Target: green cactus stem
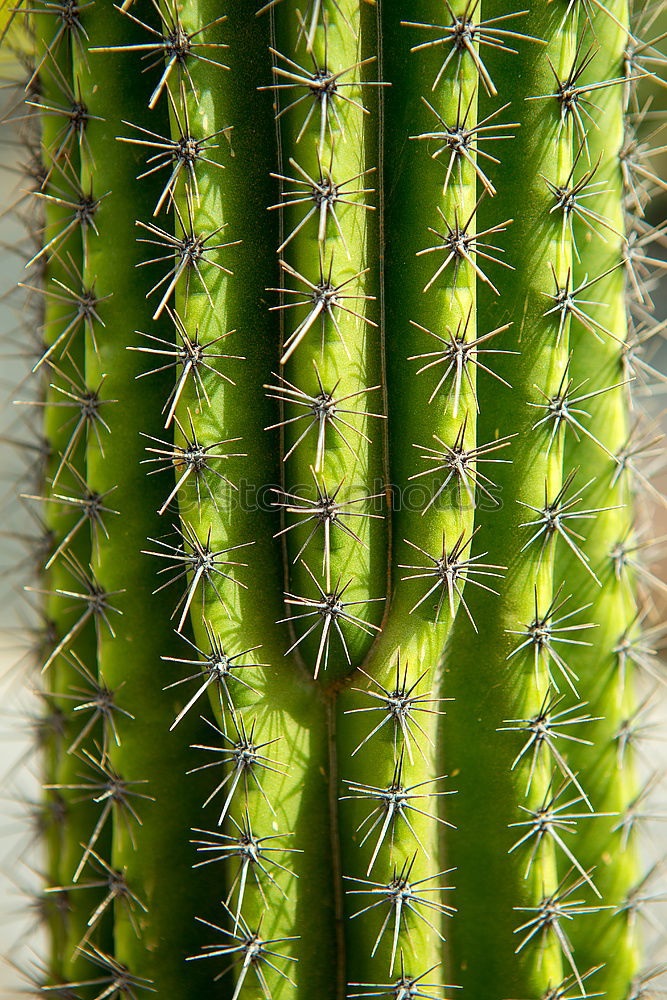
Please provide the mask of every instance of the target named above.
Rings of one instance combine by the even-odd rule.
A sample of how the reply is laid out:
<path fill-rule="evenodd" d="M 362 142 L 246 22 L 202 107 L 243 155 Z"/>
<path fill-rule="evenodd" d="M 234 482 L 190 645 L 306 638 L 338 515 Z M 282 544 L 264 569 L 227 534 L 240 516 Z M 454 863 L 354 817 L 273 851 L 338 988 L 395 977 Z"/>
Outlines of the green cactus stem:
<path fill-rule="evenodd" d="M 630 30 L 625 4 L 543 2 L 523 11 L 501 0 L 421 0 L 417 5 L 351 0 L 220 4 L 211 0 L 24 0 L 38 99 L 23 102 L 42 139 L 41 225 L 33 290 L 43 294 L 45 345 L 34 366 L 34 388 L 50 455 L 38 492 L 53 541 L 37 586 L 56 635 L 40 659 L 45 704 L 62 715 L 62 735 L 42 752 L 45 795 L 64 798 L 64 822 L 46 835 L 49 890 L 71 903 L 66 926 L 48 914 L 44 988 L 71 1000 L 137 999 L 152 991 L 171 1000 L 253 1000 L 451 997 L 461 986 L 472 1000 L 640 997 L 646 941 L 636 916 L 645 907 L 638 832 L 644 794 L 630 733 L 642 703 L 635 675 L 652 654 L 654 574 L 643 566 L 635 494 L 646 481 L 633 433 L 633 366 L 654 377 L 638 348 L 652 335 L 653 231 L 642 217 L 658 180 L 644 162 L 653 152 L 633 131 L 646 115 L 640 85 L 651 79 L 660 41 Z"/>

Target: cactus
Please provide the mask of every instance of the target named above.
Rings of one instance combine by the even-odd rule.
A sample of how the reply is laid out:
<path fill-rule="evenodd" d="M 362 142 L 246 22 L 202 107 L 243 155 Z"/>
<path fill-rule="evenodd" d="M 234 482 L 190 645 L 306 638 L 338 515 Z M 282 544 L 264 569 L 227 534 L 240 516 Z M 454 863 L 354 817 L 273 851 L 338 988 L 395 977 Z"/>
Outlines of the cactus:
<path fill-rule="evenodd" d="M 647 794 L 636 751 L 649 686 L 664 680 L 653 656 L 661 634 L 644 501 L 664 502 L 649 478 L 658 443 L 640 408 L 641 397 L 662 377 L 641 352 L 662 331 L 651 310 L 663 230 L 645 219 L 649 199 L 663 184 L 652 163 L 649 86 L 660 79 L 659 5 L 631 10 L 627 0 L 544 0 L 523 11 L 500 0 L 420 0 L 419 4 L 325 0 L 217 4 L 209 0 L 23 0 L 6 12 L 5 44 L 28 79 L 14 80 L 7 121 L 26 149 L 30 191 L 17 202 L 30 245 L 22 289 L 31 370 L 19 397 L 23 453 L 38 455 L 19 491 L 41 525 L 27 589 L 35 619 L 32 657 L 43 793 L 29 810 L 43 845 L 37 901 L 49 944 L 39 963 L 11 958 L 32 993 L 87 1000 L 156 994 L 171 999 L 450 997 L 461 987 L 474 1000 L 649 997 L 656 980 L 641 919 L 653 896 L 639 846 Z"/>

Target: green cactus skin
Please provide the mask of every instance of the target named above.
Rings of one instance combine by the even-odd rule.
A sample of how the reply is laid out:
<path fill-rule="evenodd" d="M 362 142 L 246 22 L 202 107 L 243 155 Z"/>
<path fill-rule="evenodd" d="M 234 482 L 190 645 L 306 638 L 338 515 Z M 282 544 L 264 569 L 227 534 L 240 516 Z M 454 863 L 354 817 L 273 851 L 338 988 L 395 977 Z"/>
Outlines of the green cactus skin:
<path fill-rule="evenodd" d="M 463 835 L 452 840 L 451 859 L 465 875 L 466 915 L 452 925 L 452 949 L 456 971 L 464 985 L 479 995 L 500 980 L 513 996 L 540 995 L 572 971 L 548 927 L 544 952 L 521 949 L 519 962 L 514 952 L 532 928 L 518 929 L 537 915 L 541 900 L 558 891 L 557 847 L 547 836 L 537 845 L 533 837 L 515 850 L 514 845 L 532 828 L 512 825 L 530 818 L 546 797 L 552 775 L 548 762 L 540 759 L 531 776 L 532 756 L 528 754 L 512 767 L 522 743 L 513 734 L 499 731 L 513 719 L 528 719 L 536 714 L 549 690 L 549 673 L 563 692 L 568 682 L 550 657 L 537 654 L 528 628 L 558 597 L 553 571 L 555 538 L 543 546 L 544 534 L 527 544 L 541 526 L 523 527 L 524 523 L 539 520 L 539 509 L 562 488 L 562 459 L 558 441 L 548 450 L 549 429 L 531 434 L 534 412 L 528 405 L 551 395 L 558 384 L 567 358 L 569 317 L 546 315 L 555 275 L 561 285 L 571 265 L 570 246 L 561 242 L 560 219 L 548 219 L 549 195 L 543 177 L 562 184 L 572 168 L 572 149 L 570 133 L 560 128 L 558 102 L 542 98 L 554 89 L 548 58 L 560 77 L 570 65 L 576 49 L 576 21 L 552 5 L 527 15 L 524 30 L 547 41 L 545 60 L 536 60 L 533 52 L 519 53 L 516 64 L 491 67 L 520 77 L 511 90 L 517 101 L 525 101 L 520 128 L 502 163 L 510 178 L 530 164 L 519 203 L 513 186 L 498 184 L 498 195 L 479 210 L 485 227 L 512 211 L 518 216 L 507 236 L 507 256 L 516 269 L 502 280 L 510 296 L 492 297 L 480 290 L 479 321 L 493 326 L 512 322 L 498 346 L 518 352 L 500 357 L 495 368 L 512 386 L 480 386 L 479 433 L 487 438 L 513 431 L 519 433 L 512 447 L 512 465 L 500 469 L 502 508 L 489 513 L 478 542 L 493 560 L 510 566 L 501 599 L 491 600 L 484 594 L 471 596 L 472 615 L 485 623 L 484 632 L 474 637 L 457 623 L 445 660 L 446 679 L 458 708 L 443 731 L 444 757 L 451 758 L 458 741 L 473 738 L 480 751 L 473 759 L 457 759 L 459 794 L 452 802 L 451 817 Z M 495 807 L 490 809 L 487 797 L 474 792 L 483 774 L 498 790 Z M 492 956 L 483 966 L 472 960 L 471 948 L 480 946 Z M 488 886 L 496 883 L 504 888 L 489 898 Z M 527 879 L 528 860 L 537 846 L 537 853 Z M 472 861 L 479 854 L 487 860 L 483 866 Z M 487 843 L 494 843 L 493 857 L 488 856 Z M 506 928 L 498 944 L 498 926 Z"/>
<path fill-rule="evenodd" d="M 637 997 L 645 948 L 631 895 L 642 878 L 635 806 L 642 787 L 628 729 L 639 708 L 647 574 L 632 547 L 636 489 L 627 370 L 650 325 L 643 247 L 661 235 L 641 227 L 652 178 L 629 188 L 625 132 L 640 106 L 635 77 L 648 73 L 624 0 L 602 5 L 551 0 L 521 11 L 501 0 L 372 4 L 355 0 L 219 4 L 212 0 L 43 3 L 24 5 L 41 91 L 32 113 L 41 126 L 44 183 L 43 354 L 35 370 L 50 456 L 41 493 L 54 552 L 38 586 L 57 636 L 42 657 L 46 718 L 55 707 L 63 730 L 42 753 L 46 796 L 65 800 L 63 823 L 46 834 L 46 891 L 68 893 L 67 921 L 46 909 L 50 953 L 40 987 L 71 1000 L 157 995 L 183 1000 L 204 994 L 228 1000 L 446 997 L 461 986 L 473 1000 Z M 100 309 L 68 339 L 72 304 L 48 295 L 53 280 L 69 283 L 74 269 Z M 114 706 L 82 730 L 79 659 Z M 94 398 L 74 435 L 58 404 L 71 373 Z M 63 97 L 56 73 L 85 106 L 86 126 L 68 136 L 53 108 Z M 61 497 L 77 487 L 106 501 L 102 530 L 87 522 Z M 60 172 L 71 174 L 87 208 L 53 200 Z M 553 403 L 566 386 L 572 410 L 559 419 Z"/>
<path fill-rule="evenodd" d="M 45 255 L 42 276 L 44 297 L 43 322 L 46 361 L 36 358 L 35 377 L 46 379 L 43 433 L 51 448 L 40 512 L 51 538 L 43 582 L 37 586 L 47 588 L 44 612 L 55 634 L 56 649 L 62 645 L 65 654 L 51 659 L 51 649 L 43 662 L 47 711 L 58 714 L 59 728 L 45 770 L 48 799 L 64 806 L 48 839 L 45 905 L 53 914 L 49 922 L 53 950 L 48 968 L 53 981 L 80 977 L 87 964 L 75 958 L 78 942 L 87 934 L 89 917 L 101 900 L 98 890 L 74 890 L 71 880 L 80 856 L 80 842 L 85 841 L 96 821 L 97 808 L 69 785 L 78 784 L 81 763 L 74 754 L 86 717 L 72 710 L 79 700 L 74 689 L 87 686 L 77 667 L 80 663 L 97 674 L 94 626 L 87 621 L 79 631 L 76 626 L 81 609 L 61 591 L 78 591 L 81 580 L 75 579 L 76 565 L 86 567 L 90 562 L 90 528 L 76 529 L 82 510 L 59 498 L 81 495 L 81 484 L 86 484 L 85 444 L 88 427 L 72 442 L 72 399 L 65 393 L 79 393 L 84 369 L 84 345 L 90 331 L 85 323 L 72 326 L 77 304 L 65 289 L 81 292 L 76 283 L 82 271 L 83 251 L 82 235 L 78 227 L 61 244 L 61 255 Z M 53 36 L 52 18 L 44 14 L 35 16 L 36 57 L 44 62 L 38 95 L 32 99 L 43 113 L 42 140 L 45 172 L 37 191 L 43 196 L 44 244 L 53 238 L 68 221 L 69 210 L 58 201 L 75 187 L 80 155 L 76 132 L 68 130 L 68 100 L 73 94 L 70 40 L 66 37 L 47 59 Z M 110 920 L 99 931 L 107 945 L 113 939 Z M 97 846 L 103 857 L 108 855 L 110 840 L 109 835 Z M 100 725 L 91 730 L 89 740 L 103 740 Z M 56 554 L 69 552 L 69 562 Z M 65 113 L 49 112 L 62 106 Z"/>
<path fill-rule="evenodd" d="M 592 436 L 566 442 L 567 467 L 580 465 L 587 479 L 594 480 L 586 494 L 585 507 L 612 507 L 600 515 L 585 534 L 581 549 L 600 580 L 600 587 L 570 553 L 564 554 L 561 573 L 591 607 L 586 615 L 596 624 L 594 663 L 576 650 L 570 663 L 580 677 L 579 692 L 600 717 L 588 735 L 597 749 L 594 762 L 577 747 L 571 759 L 598 810 L 613 815 L 594 820 L 589 829 L 582 830 L 578 856 L 586 867 L 596 867 L 596 881 L 610 908 L 592 917 L 592 936 L 573 935 L 574 945 L 585 966 L 601 965 L 603 952 L 608 956 L 597 980 L 597 989 L 609 989 L 635 966 L 641 945 L 640 922 L 631 907 L 633 890 L 645 875 L 639 859 L 635 811 L 642 786 L 636 769 L 632 742 L 624 753 L 618 744 L 625 720 L 631 720 L 638 708 L 637 669 L 630 660 L 626 669 L 618 649 L 626 633 L 633 639 L 642 605 L 634 570 L 615 561 L 612 553 L 619 544 L 631 550 L 635 540 L 633 533 L 635 497 L 630 476 L 612 456 L 621 456 L 632 428 L 625 386 L 593 398 L 587 428 Z M 579 219 L 574 227 L 581 257 L 573 267 L 574 286 L 619 264 L 625 253 L 624 185 L 619 157 L 624 141 L 623 119 L 629 94 L 621 88 L 609 88 L 596 99 L 608 123 L 605 139 L 591 135 L 591 164 L 600 164 L 594 179 L 602 184 L 594 207 L 608 226 L 605 242 L 587 232 Z M 591 306 L 588 315 L 611 332 L 600 340 L 578 322 L 573 322 L 571 374 L 576 383 L 585 382 L 592 389 L 623 380 L 623 343 L 628 340 L 628 318 L 621 304 L 624 283 L 634 297 L 633 286 L 621 266 L 595 285 L 595 297 L 608 306 Z M 624 75 L 627 37 L 621 26 L 628 23 L 628 6 L 619 3 L 608 8 L 613 15 L 600 24 L 600 50 L 582 82 Z"/>
<path fill-rule="evenodd" d="M 120 746 L 109 746 L 110 766 L 123 784 L 114 783 L 115 797 L 110 818 L 113 830 L 112 866 L 125 874 L 128 886 L 146 908 L 115 907 L 114 957 L 124 968 L 176 996 L 204 986 L 204 979 L 184 965 L 193 933 L 192 920 L 174 920 L 174 914 L 185 914 L 203 894 L 204 874 L 191 870 L 188 815 L 197 808 L 204 789 L 195 777 L 186 783 L 177 762 L 174 745 L 166 738 L 161 724 L 165 706 L 175 715 L 176 698 L 165 691 L 159 655 L 179 655 L 180 648 L 173 636 L 167 603 L 147 587 L 141 602 L 133 599 L 131 580 L 149 574 L 149 559 L 141 553 L 147 538 L 158 534 L 158 484 L 147 480 L 139 463 L 145 453 L 138 426 L 146 433 L 160 433 L 160 378 L 141 385 L 141 390 L 127 406 L 120 385 L 131 384 L 142 369 L 140 356 L 127 350 L 134 338 L 133 330 L 149 323 L 150 307 L 145 298 L 150 278 L 135 266 L 141 258 L 141 247 L 136 240 L 135 213 L 128 215 L 122 207 L 133 200 L 137 218 L 150 217 L 152 192 L 147 183 L 138 193 L 134 179 L 142 158 L 134 148 L 116 143 L 123 116 L 143 125 L 143 92 L 132 108 L 121 99 L 122 83 L 134 62 L 128 55 L 107 62 L 112 71 L 102 89 L 95 84 L 95 68 L 105 57 L 92 52 L 76 66 L 82 92 L 91 112 L 100 120 L 91 121 L 87 139 L 94 161 L 82 153 L 82 185 L 101 200 L 97 222 L 98 233 L 89 237 L 85 274 L 95 281 L 101 295 L 111 294 L 105 309 L 105 330 L 97 349 L 86 344 L 86 383 L 96 385 L 105 374 L 101 396 L 109 402 L 109 429 L 103 455 L 95 438 L 88 440 L 87 481 L 101 494 L 115 485 L 114 504 L 120 514 L 117 527 L 131 556 L 118 560 L 112 537 L 98 536 L 93 563 L 115 636 L 103 620 L 98 636 L 98 667 L 113 690 L 119 689 L 118 703 L 135 717 L 119 719 Z M 98 39 L 126 41 L 128 24 L 108 4 L 92 8 L 85 19 L 91 48 Z M 130 497 L 139 489 L 146 499 L 145 518 L 132 514 Z M 194 716 L 183 728 L 191 743 L 202 737 L 203 727 Z M 160 878 L 160 871 L 182 872 L 179 888 Z M 115 292 L 119 265 L 124 276 L 122 295 Z M 114 156 L 94 155 L 103 148 L 112 148 Z M 132 321 L 128 326 L 126 306 L 132 301 Z M 128 469 L 120 481 L 116 471 L 120 467 Z M 138 711 L 142 718 L 141 726 L 134 726 Z M 156 777 L 146 778 L 145 767 Z M 110 240 L 114 253 L 106 251 Z"/>

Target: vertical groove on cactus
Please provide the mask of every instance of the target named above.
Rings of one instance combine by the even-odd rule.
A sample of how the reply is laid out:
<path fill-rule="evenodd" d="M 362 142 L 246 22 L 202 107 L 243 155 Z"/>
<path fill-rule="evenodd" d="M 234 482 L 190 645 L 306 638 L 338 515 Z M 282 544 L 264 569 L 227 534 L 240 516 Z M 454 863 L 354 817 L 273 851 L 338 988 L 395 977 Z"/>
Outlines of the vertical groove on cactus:
<path fill-rule="evenodd" d="M 198 646 L 208 656 L 212 637 L 225 657 L 239 655 L 239 664 L 258 663 L 240 670 L 222 698 L 219 683 L 209 687 L 219 733 L 209 732 L 207 762 L 200 751 L 194 766 L 223 763 L 208 773 L 208 837 L 224 838 L 228 848 L 220 866 L 227 885 L 213 921 L 226 930 L 200 928 L 200 945 L 191 958 L 201 960 L 213 946 L 236 948 L 233 977 L 251 994 L 263 980 L 272 994 L 289 983 L 308 983 L 323 996 L 333 995 L 336 972 L 336 905 L 331 891 L 328 705 L 308 678 L 311 672 L 285 655 L 292 642 L 284 626 L 282 547 L 275 504 L 281 480 L 277 405 L 261 386 L 277 383 L 278 359 L 270 286 L 278 282 L 278 217 L 266 209 L 276 198 L 271 176 L 276 156 L 271 143 L 258 156 L 257 135 L 273 136 L 273 114 L 268 96 L 256 92 L 268 79 L 269 19 L 251 19 L 241 10 L 230 12 L 217 37 L 224 40 L 227 71 L 202 63 L 190 69 L 196 93 L 186 85 L 181 93 L 180 118 L 189 120 L 194 135 L 231 128 L 230 137 L 211 156 L 223 169 L 206 164 L 195 167 L 200 199 L 188 184 L 176 195 L 176 206 L 198 234 L 225 225 L 214 242 L 234 244 L 212 258 L 231 274 L 210 267 L 204 276 L 214 307 L 196 278 L 176 289 L 176 309 L 189 335 L 211 343 L 235 330 L 223 343 L 243 359 L 213 366 L 227 378 L 206 371 L 201 378 L 210 404 L 201 399 L 192 380 L 184 388 L 175 413 L 182 428 L 193 429 L 202 444 L 230 440 L 229 451 L 239 452 L 220 469 L 232 485 L 212 483 L 213 497 L 189 484 L 179 492 L 181 531 L 193 531 L 213 552 L 242 547 L 222 557 L 245 565 L 222 567 L 233 579 L 214 577 L 215 587 L 193 596 L 191 615 Z M 269 838 L 263 862 L 244 865 L 244 855 L 231 845 L 243 843 L 244 830 L 255 838 Z M 185 4 L 180 17 L 187 29 L 210 21 L 218 10 L 214 3 Z M 249 941 L 256 934 L 275 955 L 260 956 L 256 969 L 243 965 Z M 244 768 L 243 748 L 260 756 Z M 214 953 L 215 974 L 228 964 Z M 258 590 L 264 596 L 260 609 L 255 602 Z"/>
<path fill-rule="evenodd" d="M 465 240 L 475 234 L 475 173 L 469 161 L 460 157 L 448 178 L 446 164 L 429 159 L 422 143 L 404 141 L 430 126 L 433 118 L 422 103 L 424 81 L 438 76 L 438 53 L 408 52 L 415 33 L 400 23 L 396 10 L 388 6 L 382 13 L 385 76 L 393 85 L 385 92 L 385 207 L 386 258 L 385 291 L 387 354 L 390 482 L 399 486 L 393 497 L 392 590 L 383 631 L 358 677 L 340 694 L 340 760 L 349 760 L 344 778 L 342 817 L 344 869 L 348 877 L 348 945 L 350 982 L 366 985 L 423 976 L 437 965 L 455 905 L 451 875 L 439 861 L 440 801 L 452 792 L 451 782 L 436 768 L 435 745 L 443 709 L 439 689 L 439 650 L 461 597 L 473 517 L 467 481 L 453 464 L 454 455 L 475 449 L 475 373 L 471 364 L 452 392 L 452 373 L 440 382 L 448 362 L 445 358 L 415 378 L 415 369 L 434 360 L 421 354 L 475 340 L 474 272 Z M 477 74 L 470 59 L 448 69 L 429 98 L 433 108 L 451 128 L 460 116 L 470 128 L 476 124 Z M 390 813 L 387 796 L 392 793 L 424 797 L 411 803 L 422 811 Z M 470 567 L 470 579 L 484 585 L 499 574 L 497 567 Z M 391 897 L 405 884 L 415 900 L 401 911 Z M 409 428 L 410 448 L 403 447 L 392 428 Z M 440 6 L 432 4 L 425 20 L 438 19 Z M 379 827 L 383 807 L 390 822 Z M 454 91 L 457 79 L 462 87 L 460 100 Z M 429 188 L 435 192 L 431 199 L 422 194 Z M 387 717 L 391 701 L 398 707 Z"/>

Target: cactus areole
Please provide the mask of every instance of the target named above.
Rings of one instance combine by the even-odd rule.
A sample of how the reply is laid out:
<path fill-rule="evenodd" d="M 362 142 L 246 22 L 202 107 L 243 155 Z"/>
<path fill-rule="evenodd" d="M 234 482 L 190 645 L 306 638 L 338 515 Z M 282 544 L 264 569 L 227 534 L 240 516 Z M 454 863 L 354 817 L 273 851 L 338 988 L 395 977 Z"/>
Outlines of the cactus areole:
<path fill-rule="evenodd" d="M 43 533 L 22 579 L 36 619 L 30 685 L 38 688 L 42 793 L 30 807 L 39 826 L 39 911 L 46 931 L 40 961 L 15 962 L 30 993 L 76 1000 L 157 996 L 164 1000 L 348 1000 L 365 997 L 491 1000 L 650 997 L 655 982 L 644 915 L 656 893 L 637 841 L 652 812 L 635 748 L 659 673 L 655 655 L 660 584 L 651 567 L 657 488 L 648 480 L 660 446 L 641 405 L 660 376 L 650 362 L 662 327 L 651 315 L 661 229 L 646 212 L 661 182 L 653 157 L 662 4 L 621 0 L 536 0 L 525 10 L 500 0 L 123 0 L 20 0 L 6 13 L 5 53 L 13 75 L 4 127 L 22 146 L 19 215 L 27 227 L 26 276 L 19 289 L 30 359 L 17 399 L 26 455 L 37 455 L 19 489 Z"/>

